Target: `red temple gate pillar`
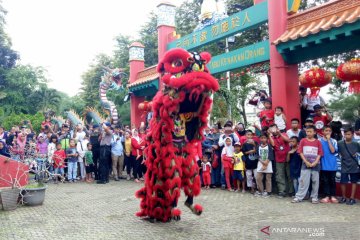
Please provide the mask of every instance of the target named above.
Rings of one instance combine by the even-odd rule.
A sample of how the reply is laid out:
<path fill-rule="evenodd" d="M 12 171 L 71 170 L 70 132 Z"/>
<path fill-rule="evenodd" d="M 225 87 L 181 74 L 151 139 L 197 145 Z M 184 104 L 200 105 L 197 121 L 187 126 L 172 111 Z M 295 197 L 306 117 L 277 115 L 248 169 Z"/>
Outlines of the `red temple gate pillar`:
<path fill-rule="evenodd" d="M 297 118 L 300 119 L 299 94 L 298 65 L 287 65 L 284 61 L 282 57 L 278 52 L 275 45 L 271 44 L 270 49 L 270 60 L 271 78 L 272 104 L 274 109 L 277 106 L 281 106 L 284 108 L 284 112 L 287 118 L 287 127 L 290 127 L 291 122 L 289 121 L 293 118 Z M 286 31 L 287 19 L 288 18 L 286 0 L 269 0 L 268 5 L 269 17 L 268 21 L 269 29 L 269 38 L 271 43 L 275 41 L 279 37 Z"/>
<path fill-rule="evenodd" d="M 132 83 L 136 81 L 138 72 L 142 71 L 145 67 L 144 60 L 144 47 L 141 43 L 137 42 L 133 42 L 129 47 L 129 62 L 130 68 L 129 83 Z M 139 97 L 135 95 L 134 96 L 134 93 L 130 95 L 131 127 L 139 127 L 141 122 L 141 117 L 142 113 L 139 109 L 138 107 L 139 103 L 143 102 L 144 101 L 144 97 Z"/>

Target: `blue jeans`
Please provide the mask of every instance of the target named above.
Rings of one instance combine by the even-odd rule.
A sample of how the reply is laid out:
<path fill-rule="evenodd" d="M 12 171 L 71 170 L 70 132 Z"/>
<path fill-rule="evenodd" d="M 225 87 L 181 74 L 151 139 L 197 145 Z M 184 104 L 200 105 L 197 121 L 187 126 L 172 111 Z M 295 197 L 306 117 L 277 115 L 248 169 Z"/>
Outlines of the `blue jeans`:
<path fill-rule="evenodd" d="M 224 169 L 225 168 L 221 167 L 221 184 L 222 188 L 224 186 L 226 186 L 226 182 Z"/>
<path fill-rule="evenodd" d="M 296 179 L 293 179 L 294 193 L 296 194 L 298 190 L 299 186 L 299 178 L 294 178 Z"/>
<path fill-rule="evenodd" d="M 62 177 L 64 174 L 64 168 L 55 168 L 55 174 L 60 174 Z"/>
<path fill-rule="evenodd" d="M 221 185 L 221 180 L 220 182 L 221 174 L 221 168 L 219 165 L 217 168 L 213 168 L 211 174 L 211 181 L 213 185 L 217 185 L 217 186 Z"/>
<path fill-rule="evenodd" d="M 77 162 L 68 162 L 68 179 L 69 181 L 74 180 L 76 180 L 77 172 Z"/>

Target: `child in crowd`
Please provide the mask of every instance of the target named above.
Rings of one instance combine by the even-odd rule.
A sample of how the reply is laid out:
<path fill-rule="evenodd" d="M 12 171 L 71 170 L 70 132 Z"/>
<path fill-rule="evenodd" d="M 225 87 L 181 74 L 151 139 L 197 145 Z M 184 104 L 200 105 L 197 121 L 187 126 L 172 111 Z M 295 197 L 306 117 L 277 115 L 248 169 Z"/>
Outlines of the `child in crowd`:
<path fill-rule="evenodd" d="M 291 149 L 287 154 L 287 156 L 286 160 L 289 164 L 290 168 L 290 177 L 293 182 L 294 190 L 294 194 L 296 194 L 298 190 L 300 177 L 302 162 L 302 160 L 298 152 L 298 145 L 299 141 L 298 137 L 294 136 L 292 136 L 289 141 L 289 145 Z"/>
<path fill-rule="evenodd" d="M 345 203 L 349 205 L 352 205 L 356 203 L 355 199 L 355 195 L 357 187 L 357 183 L 359 179 L 358 175 L 359 171 L 359 164 L 360 144 L 353 140 L 354 131 L 352 128 L 344 129 L 344 137 L 346 138 L 338 143 L 338 151 L 341 158 L 341 181 L 340 179 L 342 196 L 340 203 Z M 351 183 L 351 194 L 350 198 L 348 202 L 346 200 L 346 184 L 350 181 Z"/>
<path fill-rule="evenodd" d="M 61 181 L 64 182 L 64 171 L 65 161 L 66 155 L 65 150 L 62 149 L 62 147 L 61 143 L 57 143 L 56 145 L 56 149 L 53 154 L 52 156 L 54 164 L 54 170 L 56 175 L 60 175 Z M 55 182 L 57 183 L 58 179 L 56 176 Z"/>
<path fill-rule="evenodd" d="M 332 117 L 325 108 L 318 104 L 313 107 L 314 109 L 314 114 L 313 118 L 314 126 L 316 127 L 316 131 L 318 136 L 321 137 L 323 136 L 323 127 L 327 125 L 332 121 Z"/>
<path fill-rule="evenodd" d="M 89 182 L 93 182 L 92 175 L 92 174 L 94 171 L 93 153 L 92 152 L 92 145 L 91 143 L 87 143 L 87 149 L 84 155 L 84 159 L 86 171 L 86 182 L 91 183 Z"/>
<path fill-rule="evenodd" d="M 286 118 L 284 113 L 283 112 L 283 107 L 279 106 L 278 105 L 275 109 L 274 122 L 278 127 L 281 133 L 282 131 L 282 133 L 286 132 Z"/>
<path fill-rule="evenodd" d="M 234 166 L 233 171 L 234 169 L 233 177 L 236 182 L 236 188 L 235 192 L 239 192 L 240 190 L 240 183 L 242 186 L 242 190 L 243 194 L 245 192 L 245 188 L 244 173 L 245 168 L 243 160 L 242 161 L 243 154 L 241 151 L 241 147 L 240 143 L 235 143 L 234 148 L 235 153 L 234 154 Z"/>
<path fill-rule="evenodd" d="M 302 166 L 300 178 L 300 182 L 298 191 L 291 203 L 298 203 L 302 201 L 307 193 L 309 188 L 310 182 L 312 182 L 312 188 L 311 193 L 312 203 L 316 204 L 319 203 L 318 199 L 319 179 L 320 163 L 320 159 L 323 154 L 322 146 L 321 142 L 314 137 L 316 133 L 316 129 L 313 125 L 306 128 L 306 138 L 302 139 L 299 145 L 298 152 L 300 156 L 303 161 Z"/>
<path fill-rule="evenodd" d="M 261 124 L 261 128 L 268 127 L 273 124 L 274 124 L 274 112 L 272 109 L 272 104 L 270 100 L 269 99 L 265 99 L 263 102 L 265 109 L 261 111 L 258 115 L 258 116 L 260 119 Z"/>
<path fill-rule="evenodd" d="M 222 155 L 221 153 L 222 159 L 222 165 L 224 170 L 225 176 L 226 186 L 229 192 L 234 190 L 231 187 L 230 181 L 231 177 L 231 172 L 233 168 L 234 147 L 232 145 L 232 140 L 230 137 L 226 137 L 225 140 L 225 145 L 222 151 Z"/>
<path fill-rule="evenodd" d="M 89 138 L 86 136 L 81 136 L 77 142 L 76 147 L 76 148 L 78 155 L 78 164 L 80 176 L 81 181 L 85 181 L 86 177 L 86 172 L 84 160 L 85 156 L 85 152 L 87 151 L 87 145 L 89 142 Z M 76 135 L 79 136 L 81 135 Z"/>
<path fill-rule="evenodd" d="M 205 153 L 204 155 L 203 153 L 201 165 L 202 171 L 202 175 L 205 189 L 209 189 L 210 188 L 211 180 L 211 163 L 209 161 L 209 155 Z"/>
<path fill-rule="evenodd" d="M 47 156 L 48 158 L 48 162 L 50 166 L 50 172 L 53 172 L 53 165 L 54 161 L 53 160 L 53 155 L 56 150 L 56 146 L 58 139 L 56 135 L 54 134 L 52 134 L 50 138 L 50 140 L 48 146 Z"/>
<path fill-rule="evenodd" d="M 46 167 L 46 163 L 48 150 L 48 145 L 45 140 L 45 139 L 41 134 L 38 138 L 38 141 L 36 147 L 36 157 L 37 165 L 38 169 L 36 170 L 41 171 L 37 174 L 43 174 L 40 172 L 44 171 Z"/>
<path fill-rule="evenodd" d="M 258 144 L 254 141 L 253 137 L 253 133 L 251 130 L 247 130 L 246 133 L 246 137 L 247 139 L 245 143 L 243 144 L 242 151 L 244 155 L 245 161 L 246 174 L 247 182 L 247 187 L 251 188 L 251 193 L 255 193 L 255 185 L 254 181 L 256 178 L 258 159 L 258 155 L 256 149 Z"/>
<path fill-rule="evenodd" d="M 76 144 L 74 139 L 70 139 L 69 144 L 69 148 L 66 149 L 66 156 L 68 160 L 68 174 L 67 174 L 69 183 L 70 182 L 76 182 L 77 172 L 77 160 L 78 154 L 76 148 Z"/>
<path fill-rule="evenodd" d="M 263 134 L 260 137 L 260 144 L 257 148 L 257 151 L 259 155 L 259 160 L 257 166 L 256 183 L 257 181 L 258 190 L 260 190 L 255 193 L 255 196 L 261 196 L 265 197 L 265 198 L 269 196 L 268 193 L 271 193 L 272 189 L 271 181 L 272 177 L 273 170 L 272 167 L 272 163 L 274 160 L 274 152 L 272 146 L 268 144 L 268 139 L 267 135 Z M 263 178 L 265 174 L 265 176 L 266 188 L 264 192 Z"/>
<path fill-rule="evenodd" d="M 278 198 L 282 198 L 286 196 L 286 189 L 288 194 L 292 196 L 294 191 L 293 188 L 293 184 L 291 180 L 290 173 L 290 167 L 288 162 L 286 162 L 286 157 L 289 150 L 289 143 L 288 145 L 289 139 L 285 133 L 281 133 L 276 124 L 270 126 L 268 131 L 270 143 L 273 146 L 275 155 L 276 180 L 278 191 Z"/>
<path fill-rule="evenodd" d="M 298 137 L 299 139 L 299 135 L 301 130 L 299 129 L 300 123 L 299 119 L 295 118 L 294 117 L 291 121 L 291 128 L 287 130 L 287 133 L 286 131 L 288 137 L 290 138 L 294 136 Z"/>
<path fill-rule="evenodd" d="M 323 182 L 325 198 L 320 200 L 321 203 L 339 203 L 335 196 L 336 190 L 336 184 L 335 180 L 337 168 L 337 161 L 336 154 L 338 150 L 337 141 L 331 138 L 332 130 L 330 126 L 326 125 L 323 129 L 323 136 L 320 140 L 322 147 L 323 151 L 323 155 L 321 159 L 321 171 Z"/>

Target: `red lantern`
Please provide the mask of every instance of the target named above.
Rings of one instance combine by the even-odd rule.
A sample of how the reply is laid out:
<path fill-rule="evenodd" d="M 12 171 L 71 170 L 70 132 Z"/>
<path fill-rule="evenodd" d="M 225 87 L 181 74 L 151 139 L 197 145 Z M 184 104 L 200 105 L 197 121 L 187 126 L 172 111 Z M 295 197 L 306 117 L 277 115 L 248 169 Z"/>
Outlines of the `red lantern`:
<path fill-rule="evenodd" d="M 152 106 L 152 102 L 145 101 L 141 103 L 138 105 L 139 110 L 141 110 L 145 112 L 151 111 Z"/>
<path fill-rule="evenodd" d="M 343 81 L 348 81 L 350 82 L 349 87 L 349 92 L 357 94 L 360 94 L 360 60 L 359 58 L 355 58 L 351 60 L 340 65 L 337 69 L 336 74 L 339 79 Z"/>
<path fill-rule="evenodd" d="M 299 80 L 301 84 L 303 87 L 310 88 L 311 92 L 310 96 L 313 97 L 317 96 L 319 94 L 320 88 L 325 86 L 331 82 L 332 77 L 331 73 L 317 67 L 315 67 L 311 69 L 306 71 L 302 74 L 300 75 Z"/>

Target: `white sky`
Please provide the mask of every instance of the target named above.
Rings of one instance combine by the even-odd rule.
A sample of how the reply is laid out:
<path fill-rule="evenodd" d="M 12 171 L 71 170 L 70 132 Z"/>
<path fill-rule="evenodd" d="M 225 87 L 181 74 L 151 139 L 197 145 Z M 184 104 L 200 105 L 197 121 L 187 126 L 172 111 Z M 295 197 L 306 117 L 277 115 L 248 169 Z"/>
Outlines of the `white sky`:
<path fill-rule="evenodd" d="M 47 69 L 50 82 L 49 87 L 55 88 L 72 96 L 78 93 L 82 81 L 81 75 L 88 69 L 89 65 L 97 54 L 102 53 L 110 55 L 115 45 L 114 38 L 120 34 L 136 37 L 142 24 L 148 20 L 149 14 L 161 1 L 159 0 L 37 0 L 1 0 L 3 6 L 8 12 L 6 19 L 6 30 L 12 39 L 13 49 L 19 52 L 21 57 L 20 63 L 36 66 L 42 66 Z M 185 0 L 166 0 L 178 6 Z M 321 94 L 328 100 L 327 89 L 323 89 Z"/>
<path fill-rule="evenodd" d="M 12 39 L 13 49 L 19 52 L 21 57 L 21 63 L 45 67 L 48 71 L 48 76 L 51 81 L 48 86 L 67 93 L 72 96 L 77 93 L 81 85 L 81 74 L 85 72 L 96 55 L 100 53 L 111 54 L 115 44 L 114 38 L 120 34 L 136 37 L 141 25 L 147 20 L 150 12 L 155 9 L 160 0 L 132 0 L 128 1 L 122 0 L 2 0 L 2 5 L 8 12 L 6 19 L 6 30 Z M 184 0 L 169 0 L 177 5 Z"/>

